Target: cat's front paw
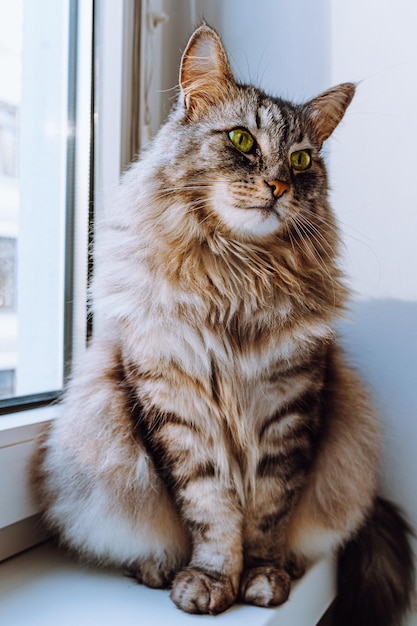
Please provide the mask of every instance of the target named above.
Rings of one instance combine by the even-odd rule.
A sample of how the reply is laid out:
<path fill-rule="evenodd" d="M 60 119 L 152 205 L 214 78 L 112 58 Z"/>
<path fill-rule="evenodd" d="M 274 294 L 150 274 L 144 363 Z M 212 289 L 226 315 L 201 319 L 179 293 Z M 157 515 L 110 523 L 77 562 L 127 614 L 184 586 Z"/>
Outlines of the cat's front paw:
<path fill-rule="evenodd" d="M 176 577 L 174 581 L 170 596 L 177 607 L 188 613 L 205 614 L 215 615 L 224 611 L 234 603 L 237 594 L 234 588 L 231 578 L 207 572 L 198 569 L 190 568 L 179 573 Z"/>
<path fill-rule="evenodd" d="M 240 587 L 240 597 L 243 602 L 263 607 L 277 606 L 285 602 L 289 598 L 291 580 L 289 575 L 285 570 L 267 565 L 252 568 L 245 571 L 242 576 Z"/>

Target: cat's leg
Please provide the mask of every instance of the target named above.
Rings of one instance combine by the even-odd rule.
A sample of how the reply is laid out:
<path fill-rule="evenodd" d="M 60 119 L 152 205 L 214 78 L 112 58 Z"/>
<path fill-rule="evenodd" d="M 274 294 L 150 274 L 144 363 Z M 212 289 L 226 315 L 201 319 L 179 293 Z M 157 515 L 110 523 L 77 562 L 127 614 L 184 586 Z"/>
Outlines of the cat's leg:
<path fill-rule="evenodd" d="M 166 488 L 155 469 L 153 462 L 134 426 L 134 421 L 138 418 L 129 399 L 122 364 L 112 341 L 95 340 L 75 372 L 62 405 L 56 409 L 61 414 L 45 435 L 32 462 L 30 474 L 39 505 L 45 512 L 45 518 L 52 531 L 57 534 L 63 543 L 87 558 L 120 566 L 130 571 L 138 580 L 154 587 L 167 586 L 180 566 L 189 559 L 189 540 Z"/>
<path fill-rule="evenodd" d="M 187 612 L 216 614 L 223 611 L 233 604 L 237 597 L 242 566 L 242 514 L 240 501 L 228 467 L 228 452 L 223 445 L 220 432 L 215 436 L 209 430 L 176 415 L 156 412 L 155 419 L 149 426 L 149 433 L 160 467 L 172 489 L 182 517 L 191 535 L 193 548 L 190 562 L 187 567 L 176 575 L 170 597 L 178 607 Z"/>
<path fill-rule="evenodd" d="M 290 590 L 291 579 L 301 575 L 300 562 L 289 564 L 286 546 L 286 529 L 296 501 L 306 478 L 306 473 L 310 465 L 313 454 L 314 414 L 317 409 L 312 399 L 312 419 L 300 414 L 295 405 L 286 414 L 281 411 L 267 421 L 261 431 L 258 444 L 259 457 L 257 462 L 255 487 L 246 504 L 244 531 L 244 571 L 241 579 L 240 594 L 242 601 L 261 606 L 272 606 L 281 604 L 287 600 Z M 288 423 L 288 433 L 294 433 L 290 425 L 297 423 L 305 423 L 307 419 L 310 425 L 287 438 L 281 432 Z"/>
<path fill-rule="evenodd" d="M 291 578 L 285 568 L 285 546 L 284 542 L 286 521 L 288 517 L 288 500 L 278 487 L 256 497 L 256 507 L 248 509 L 246 516 L 244 530 L 244 569 L 240 584 L 240 597 L 243 602 L 267 607 L 281 604 L 286 601 L 289 595 Z"/>
<path fill-rule="evenodd" d="M 362 383 L 354 371 L 346 366 L 340 354 L 333 352 L 329 365 L 327 379 L 323 395 L 325 399 L 323 435 L 316 458 L 309 474 L 308 480 L 292 516 L 288 529 L 288 550 L 299 559 L 313 560 L 327 553 L 335 551 L 352 536 L 361 525 L 373 504 L 377 482 L 379 439 L 378 423 Z"/>

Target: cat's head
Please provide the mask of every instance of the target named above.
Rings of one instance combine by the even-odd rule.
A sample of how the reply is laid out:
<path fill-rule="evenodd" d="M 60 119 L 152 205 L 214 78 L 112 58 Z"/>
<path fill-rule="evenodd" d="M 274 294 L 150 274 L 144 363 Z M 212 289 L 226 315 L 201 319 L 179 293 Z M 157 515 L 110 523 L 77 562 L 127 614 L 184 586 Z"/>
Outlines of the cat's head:
<path fill-rule="evenodd" d="M 354 94 L 355 88 L 351 83 L 342 84 L 301 105 L 270 97 L 252 86 L 238 84 L 235 80 L 221 39 L 212 28 L 203 25 L 194 32 L 183 55 L 180 72 L 180 100 L 175 113 L 175 138 L 170 134 L 176 148 L 169 153 L 171 171 L 167 185 L 175 192 L 180 191 L 186 199 L 189 213 L 207 231 L 218 232 L 237 239 L 256 240 L 279 236 L 285 237 L 300 236 L 306 230 L 320 227 L 316 219 L 326 220 L 327 204 L 327 180 L 325 166 L 320 154 L 323 143 L 331 134 L 342 118 Z"/>

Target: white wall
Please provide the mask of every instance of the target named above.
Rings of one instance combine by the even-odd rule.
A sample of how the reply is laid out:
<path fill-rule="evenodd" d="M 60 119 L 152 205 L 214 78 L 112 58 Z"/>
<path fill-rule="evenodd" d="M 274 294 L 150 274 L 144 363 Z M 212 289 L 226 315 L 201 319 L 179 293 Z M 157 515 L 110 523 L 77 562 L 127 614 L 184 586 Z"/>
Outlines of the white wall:
<path fill-rule="evenodd" d="M 350 260 L 349 270 L 355 287 L 361 297 L 394 298 L 417 301 L 417 282 L 414 271 L 416 265 L 417 201 L 414 186 L 415 178 L 417 127 L 416 103 L 417 99 L 417 3 L 412 0 L 350 0 L 350 2 L 332 2 L 332 81 L 354 80 L 361 81 L 345 125 L 338 135 L 337 154 L 332 163 L 332 179 L 341 219 L 349 225 L 346 229 Z"/>
<path fill-rule="evenodd" d="M 329 0 L 314 2 L 303 0 L 279 2 L 272 0 L 196 0 L 196 17 L 202 17 L 219 31 L 228 49 L 236 77 L 244 82 L 252 82 L 273 94 L 298 100 L 303 100 L 326 88 L 330 71 L 330 42 L 329 29 L 330 23 Z"/>
<path fill-rule="evenodd" d="M 387 494 L 404 506 L 417 529 L 417 491 L 415 483 L 417 472 L 417 238 L 416 159 L 417 133 L 417 4 L 412 0 L 351 0 L 332 3 L 332 83 L 350 79 L 362 81 L 345 122 L 332 146 L 331 172 L 334 205 L 342 222 L 346 247 L 346 267 L 357 295 L 352 311 L 352 323 L 343 326 L 345 341 L 352 359 L 368 380 L 385 427 L 382 475 L 383 487 Z"/>

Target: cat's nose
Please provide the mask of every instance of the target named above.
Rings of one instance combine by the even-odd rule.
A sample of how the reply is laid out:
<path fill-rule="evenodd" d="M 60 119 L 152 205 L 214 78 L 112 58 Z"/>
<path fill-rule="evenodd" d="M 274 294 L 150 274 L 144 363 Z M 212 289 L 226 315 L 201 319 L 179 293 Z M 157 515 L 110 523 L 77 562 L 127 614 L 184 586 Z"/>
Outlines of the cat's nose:
<path fill-rule="evenodd" d="M 289 191 L 291 186 L 287 183 L 282 181 L 276 180 L 272 180 L 270 181 L 265 181 L 267 184 L 272 190 L 273 196 L 277 198 L 281 197 L 284 193 Z"/>

